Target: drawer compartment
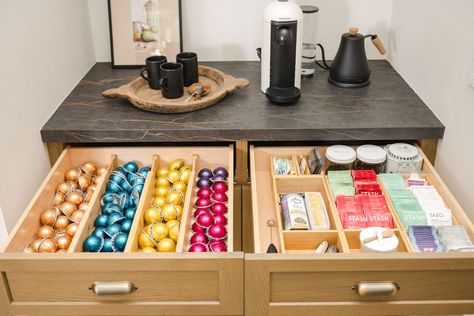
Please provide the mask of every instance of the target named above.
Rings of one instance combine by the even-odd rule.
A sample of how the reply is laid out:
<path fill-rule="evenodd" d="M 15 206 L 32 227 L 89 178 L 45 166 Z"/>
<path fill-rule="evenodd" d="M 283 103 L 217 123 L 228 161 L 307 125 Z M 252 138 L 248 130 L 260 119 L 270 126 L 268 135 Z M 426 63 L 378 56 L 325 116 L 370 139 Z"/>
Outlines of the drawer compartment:
<path fill-rule="evenodd" d="M 394 221 L 394 233 L 399 239 L 399 246 L 396 253 L 362 253 L 359 238 L 360 229 L 343 229 L 331 190 L 324 175 L 272 175 L 271 157 L 293 158 L 308 155 L 312 147 L 251 147 L 250 160 L 251 175 L 254 241 L 255 254 L 246 254 L 245 267 L 245 279 L 246 315 L 353 315 L 359 313 L 370 315 L 433 314 L 468 314 L 474 312 L 474 288 L 471 283 L 465 284 L 466 280 L 474 278 L 474 253 L 414 253 L 406 232 L 389 200 L 388 205 Z M 318 191 L 327 196 L 326 207 L 331 218 L 331 229 L 326 231 L 281 231 L 281 210 L 277 200 L 280 193 Z M 429 162 L 424 158 L 422 173 L 438 190 L 453 214 L 454 223 L 463 225 L 473 241 L 474 227 L 460 206 Z M 339 253 L 315 254 L 314 250 L 323 240 L 336 244 L 343 250 Z M 266 254 L 270 242 L 274 244 L 279 254 Z M 315 185 L 322 176 L 325 180 L 322 187 Z M 383 292 L 388 286 L 393 292 Z M 376 290 L 364 292 L 367 288 Z"/>
<path fill-rule="evenodd" d="M 3 315 L 147 315 L 236 315 L 243 314 L 243 253 L 233 252 L 232 243 L 233 230 L 232 211 L 233 195 L 229 189 L 229 245 L 227 253 L 188 253 L 183 250 L 184 239 L 178 241 L 177 253 L 138 253 L 137 237 L 143 228 L 143 212 L 148 207 L 154 191 L 154 174 L 149 173 L 144 186 L 124 253 L 82 253 L 82 242 L 92 231 L 95 218 L 100 212 L 100 198 L 105 189 L 108 176 L 115 166 L 131 160 L 156 169 L 178 158 L 183 159 L 195 168 L 223 166 L 230 171 L 229 179 L 233 178 L 233 146 L 228 146 L 214 147 L 109 147 L 81 148 L 67 147 L 53 168 L 13 231 L 0 257 L 0 269 L 2 276 L 0 287 L 0 309 Z M 77 161 L 73 159 L 100 160 L 107 162 L 107 175 L 99 187 L 98 193 L 91 201 L 89 211 L 83 218 L 68 253 L 37 253 L 29 254 L 21 252 L 35 230 L 27 228 L 39 220 L 39 212 L 49 206 L 49 199 L 55 191 L 57 180 Z M 189 230 L 188 222 L 184 220 L 193 209 L 187 192 L 180 232 L 184 237 Z M 111 295 L 113 291 L 117 291 L 130 283 L 129 291 L 116 295 Z M 188 192 L 194 190 L 194 170 L 190 176 Z M 228 188 L 232 188 L 231 180 Z"/>

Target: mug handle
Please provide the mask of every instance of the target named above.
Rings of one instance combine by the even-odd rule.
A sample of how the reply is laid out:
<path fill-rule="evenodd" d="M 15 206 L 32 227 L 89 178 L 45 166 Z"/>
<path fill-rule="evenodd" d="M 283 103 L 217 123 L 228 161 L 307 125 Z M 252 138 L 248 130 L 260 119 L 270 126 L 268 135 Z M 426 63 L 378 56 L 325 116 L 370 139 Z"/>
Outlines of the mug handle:
<path fill-rule="evenodd" d="M 161 88 L 162 87 L 167 88 L 168 84 L 168 78 L 166 77 L 162 77 L 164 78 L 160 78 L 159 83 Z"/>
<path fill-rule="evenodd" d="M 146 70 L 147 72 L 147 68 L 143 68 L 140 72 L 141 77 L 147 81 L 149 81 L 148 76 L 147 78 L 144 74 Z"/>

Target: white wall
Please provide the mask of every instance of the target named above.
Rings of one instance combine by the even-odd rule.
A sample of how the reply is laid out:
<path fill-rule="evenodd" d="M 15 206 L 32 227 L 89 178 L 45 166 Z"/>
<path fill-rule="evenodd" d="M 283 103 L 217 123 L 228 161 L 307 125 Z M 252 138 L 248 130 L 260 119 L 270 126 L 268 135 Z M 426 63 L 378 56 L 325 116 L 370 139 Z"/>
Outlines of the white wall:
<path fill-rule="evenodd" d="M 182 16 L 183 26 L 183 42 L 184 50 L 195 51 L 201 60 L 257 60 L 255 49 L 261 46 L 262 34 L 262 23 L 263 9 L 271 0 L 182 0 L 183 10 Z M 326 48 L 328 58 L 332 58 L 336 52 L 339 44 L 341 34 L 347 31 L 348 26 L 359 26 L 361 33 L 378 33 L 381 39 L 388 43 L 389 29 L 391 16 L 392 0 L 360 0 L 356 1 L 346 0 L 296 0 L 301 4 L 310 4 L 320 7 L 319 18 L 319 40 Z M 107 20 L 107 0 L 88 0 L 91 14 L 91 24 L 93 28 L 94 44 L 98 61 L 110 61 L 110 45 Z M 367 54 L 370 59 L 383 58 L 367 40 Z"/>
<path fill-rule="evenodd" d="M 397 70 L 446 126 L 446 133 L 438 148 L 438 153 L 435 166 L 470 216 L 474 221 L 474 194 L 472 193 L 474 174 L 472 166 L 474 154 L 474 89 L 467 84 L 470 73 L 474 73 L 474 37 L 472 33 L 474 29 L 474 1 L 470 0 L 447 1 L 443 0 L 422 0 L 416 1 L 396 0 L 393 6 L 390 60 Z"/>
<path fill-rule="evenodd" d="M 48 156 L 40 136 L 40 129 L 66 96 L 94 63 L 94 54 L 88 15 L 87 1 L 79 0 L 47 0 L 37 1 L 15 0 L 1 0 L 0 5 L 0 37 L 2 42 L 0 52 L 0 163 L 0 204 L 8 230 L 13 227 L 50 168 Z"/>

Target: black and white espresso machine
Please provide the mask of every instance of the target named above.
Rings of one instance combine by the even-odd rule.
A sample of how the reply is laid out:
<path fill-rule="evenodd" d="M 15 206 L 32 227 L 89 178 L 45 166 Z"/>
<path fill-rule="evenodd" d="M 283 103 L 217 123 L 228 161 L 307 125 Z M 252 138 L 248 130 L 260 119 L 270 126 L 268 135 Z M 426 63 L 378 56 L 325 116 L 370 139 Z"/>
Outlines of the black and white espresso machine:
<path fill-rule="evenodd" d="M 268 5 L 264 11 L 264 28 L 263 43 L 261 51 L 261 89 L 272 103 L 281 104 L 293 104 L 300 98 L 302 42 L 303 34 L 303 13 L 300 7 L 292 0 L 275 0 Z"/>

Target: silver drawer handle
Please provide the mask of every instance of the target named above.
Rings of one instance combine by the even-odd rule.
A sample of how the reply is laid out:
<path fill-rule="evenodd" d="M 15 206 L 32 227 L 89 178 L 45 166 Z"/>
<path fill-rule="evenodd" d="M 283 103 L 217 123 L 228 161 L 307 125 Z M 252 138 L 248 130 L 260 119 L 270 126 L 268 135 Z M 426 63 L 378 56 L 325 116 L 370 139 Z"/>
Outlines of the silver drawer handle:
<path fill-rule="evenodd" d="M 384 297 L 391 296 L 395 295 L 400 288 L 397 283 L 390 281 L 360 281 L 351 288 L 354 290 L 362 297 Z"/>
<path fill-rule="evenodd" d="M 133 291 L 137 289 L 133 283 L 129 281 L 95 281 L 89 289 L 96 295 L 123 295 L 132 293 Z"/>

